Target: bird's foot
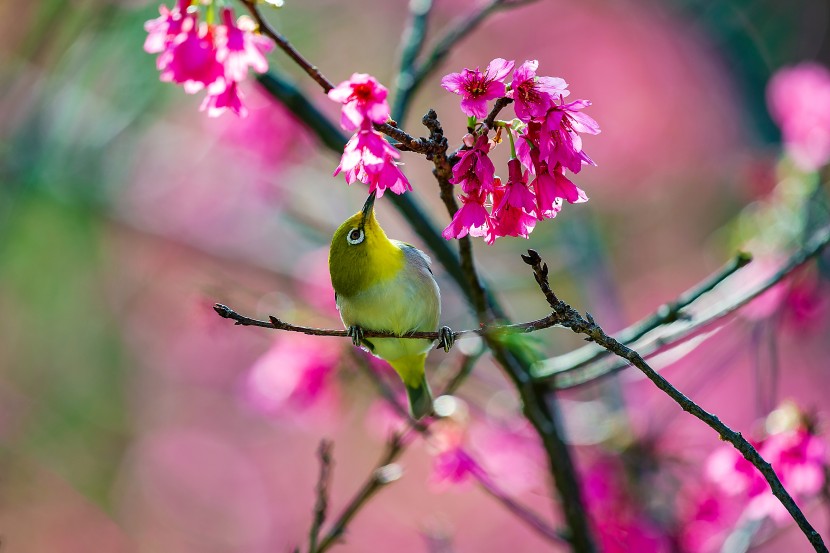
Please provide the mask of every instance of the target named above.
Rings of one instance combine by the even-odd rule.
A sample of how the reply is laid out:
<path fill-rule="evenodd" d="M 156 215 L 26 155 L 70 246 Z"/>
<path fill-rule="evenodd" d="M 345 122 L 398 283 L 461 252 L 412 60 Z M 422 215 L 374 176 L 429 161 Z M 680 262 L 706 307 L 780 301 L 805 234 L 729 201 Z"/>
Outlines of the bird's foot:
<path fill-rule="evenodd" d="M 445 352 L 449 352 L 453 345 L 455 340 L 454 334 L 451 328 L 447 326 L 443 326 L 439 331 L 439 345 L 443 348 Z"/>
<path fill-rule="evenodd" d="M 347 329 L 347 334 L 352 340 L 354 346 L 361 346 L 364 338 L 364 331 L 361 327 L 356 325 L 352 325 Z"/>

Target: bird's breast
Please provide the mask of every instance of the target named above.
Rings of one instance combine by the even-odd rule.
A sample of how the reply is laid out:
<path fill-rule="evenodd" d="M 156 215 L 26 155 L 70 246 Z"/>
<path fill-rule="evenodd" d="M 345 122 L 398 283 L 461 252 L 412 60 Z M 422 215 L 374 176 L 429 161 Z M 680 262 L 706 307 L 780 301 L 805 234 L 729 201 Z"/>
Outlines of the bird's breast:
<path fill-rule="evenodd" d="M 357 325 L 369 330 L 388 331 L 401 335 L 412 331 L 433 331 L 437 328 L 440 317 L 440 295 L 437 285 L 429 272 L 412 265 L 407 264 L 392 277 L 379 281 L 356 294 L 348 296 L 338 296 L 338 305 L 343 322 L 347 326 Z"/>

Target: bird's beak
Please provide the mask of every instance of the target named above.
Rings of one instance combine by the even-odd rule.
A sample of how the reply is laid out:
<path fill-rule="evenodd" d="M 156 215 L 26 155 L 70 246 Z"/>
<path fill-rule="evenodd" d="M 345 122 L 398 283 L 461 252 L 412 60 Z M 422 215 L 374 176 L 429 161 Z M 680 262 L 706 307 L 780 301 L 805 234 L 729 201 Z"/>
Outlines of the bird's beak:
<path fill-rule="evenodd" d="M 372 192 L 368 197 L 364 204 L 363 209 L 362 207 L 363 220 L 366 220 L 372 212 L 376 196 L 375 192 Z"/>

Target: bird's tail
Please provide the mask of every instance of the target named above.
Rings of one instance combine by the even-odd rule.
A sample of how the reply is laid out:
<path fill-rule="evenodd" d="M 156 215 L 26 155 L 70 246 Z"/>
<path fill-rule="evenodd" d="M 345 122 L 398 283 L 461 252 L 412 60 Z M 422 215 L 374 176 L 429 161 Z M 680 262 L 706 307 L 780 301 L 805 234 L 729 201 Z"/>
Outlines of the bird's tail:
<path fill-rule="evenodd" d="M 423 374 L 420 382 L 416 387 L 406 383 L 406 391 L 408 399 L 410 415 L 416 420 L 418 420 L 433 413 L 433 397 L 427 380 L 425 374 Z"/>
<path fill-rule="evenodd" d="M 419 354 L 400 358 L 390 362 L 405 384 L 409 405 L 410 415 L 417 420 L 433 413 L 433 400 L 431 391 L 425 375 L 424 367 L 425 367 L 426 354 Z"/>

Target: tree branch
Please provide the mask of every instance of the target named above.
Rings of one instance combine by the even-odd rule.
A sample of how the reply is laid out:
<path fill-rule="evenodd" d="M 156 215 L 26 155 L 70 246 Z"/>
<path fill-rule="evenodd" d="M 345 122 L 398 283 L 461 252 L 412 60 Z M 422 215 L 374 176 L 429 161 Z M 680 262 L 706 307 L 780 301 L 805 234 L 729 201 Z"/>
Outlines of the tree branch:
<path fill-rule="evenodd" d="M 259 9 L 255 0 L 240 0 L 247 8 L 255 20 L 261 33 L 272 39 L 277 45 L 284 52 L 316 82 L 323 88 L 324 92 L 328 93 L 334 86 L 320 71 L 317 67 L 312 64 L 290 44 L 286 38 L 280 33 L 264 18 Z"/>
<path fill-rule="evenodd" d="M 496 118 L 502 109 L 514 102 L 511 98 L 501 97 L 496 100 L 491 110 L 485 119 L 484 118 L 483 124 L 488 130 L 493 128 L 495 123 Z"/>
<path fill-rule="evenodd" d="M 342 536 L 351 520 L 367 501 L 384 486 L 400 478 L 400 467 L 391 466 L 404 450 L 404 435 L 394 433 L 387 442 L 385 452 L 370 475 L 356 494 L 333 523 L 331 528 L 322 539 L 317 549 L 310 553 L 323 553 L 335 544 Z"/>
<path fill-rule="evenodd" d="M 710 326 L 730 315 L 779 283 L 796 270 L 823 252 L 830 243 L 830 225 L 815 233 L 800 250 L 794 253 L 780 269 L 763 281 L 748 289 L 742 294 L 737 294 L 721 302 L 685 321 L 679 320 L 665 331 L 637 348 L 643 357 L 649 357 L 675 346 L 697 335 Z M 566 389 L 582 385 L 625 369 L 629 364 L 622 362 L 612 362 L 606 359 L 599 359 L 576 369 L 565 370 L 557 366 L 541 365 L 534 372 L 534 377 L 539 380 L 552 381 L 552 385 L 557 389 Z"/>
<path fill-rule="evenodd" d="M 661 390 L 677 403 L 685 411 L 696 417 L 718 433 L 721 439 L 730 443 L 764 476 L 774 494 L 791 515 L 817 552 L 824 553 L 828 551 L 821 537 L 808 521 L 784 487 L 769 463 L 764 460 L 753 446 L 739 433 L 734 431 L 722 422 L 714 415 L 706 411 L 674 387 L 669 382 L 646 363 L 640 354 L 610 337 L 597 325 L 588 313 L 585 319 L 573 308 L 558 298 L 549 286 L 547 265 L 543 263 L 538 253 L 533 250 L 528 250 L 528 256 L 522 256 L 525 262 L 532 266 L 536 280 L 548 303 L 560 320 L 561 324 L 576 333 L 584 335 L 599 345 L 635 366 Z"/>
<path fill-rule="evenodd" d="M 749 253 L 739 252 L 730 262 L 695 286 L 683 293 L 675 300 L 663 305 L 654 313 L 626 328 L 617 333 L 614 337 L 619 342 L 630 345 L 639 340 L 652 331 L 660 327 L 677 321 L 685 316 L 683 310 L 711 291 L 719 284 L 736 272 L 750 263 L 752 258 Z M 566 354 L 549 359 L 534 373 L 537 378 L 546 378 L 550 375 L 560 374 L 570 372 L 610 355 L 607 351 L 593 344 L 589 344 Z"/>
<path fill-rule="evenodd" d="M 315 505 L 313 520 L 310 530 L 309 541 L 309 553 L 317 552 L 317 544 L 319 537 L 320 530 L 325 520 L 328 504 L 329 486 L 330 484 L 333 461 L 332 453 L 333 443 L 327 440 L 322 440 L 319 445 L 318 454 L 320 461 L 320 471 L 315 493 L 317 497 Z"/>
<path fill-rule="evenodd" d="M 306 335 L 351 338 L 346 330 L 336 329 L 323 329 L 296 325 L 282 321 L 272 316 L 266 321 L 251 318 L 240 314 L 228 306 L 218 303 L 213 306 L 214 311 L 221 317 L 235 321 L 235 325 L 242 326 L 253 326 L 277 330 L 301 333 Z M 524 323 L 484 325 L 477 329 L 453 331 L 453 339 L 475 336 L 531 333 L 558 324 L 555 316 L 549 315 L 542 318 Z M 440 332 L 414 332 L 404 335 L 399 335 L 389 332 L 376 331 L 365 329 L 363 335 L 368 338 L 391 338 L 440 340 L 441 336 Z"/>

